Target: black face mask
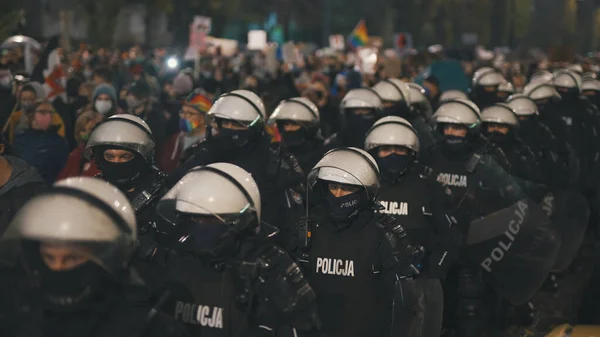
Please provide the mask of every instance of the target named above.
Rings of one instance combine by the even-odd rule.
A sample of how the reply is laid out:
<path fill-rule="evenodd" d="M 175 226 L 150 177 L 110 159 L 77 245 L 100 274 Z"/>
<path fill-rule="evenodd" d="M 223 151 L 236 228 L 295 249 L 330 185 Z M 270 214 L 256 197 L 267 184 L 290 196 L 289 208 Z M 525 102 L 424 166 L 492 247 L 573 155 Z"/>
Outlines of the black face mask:
<path fill-rule="evenodd" d="M 364 206 L 366 199 L 365 193 L 361 191 L 340 197 L 336 197 L 326 188 L 325 195 L 326 207 L 332 220 L 337 223 L 344 223 L 351 220 L 358 215 L 360 208 Z"/>
<path fill-rule="evenodd" d="M 443 137 L 443 141 L 442 145 L 445 150 L 452 152 L 461 152 L 466 150 L 468 142 L 466 137 L 455 136 L 451 135 L 446 135 Z"/>
<path fill-rule="evenodd" d="M 560 95 L 562 100 L 565 101 L 576 101 L 580 99 L 580 93 L 578 89 L 576 88 L 562 89 L 558 90 L 557 90 Z"/>
<path fill-rule="evenodd" d="M 346 122 L 345 131 L 349 136 L 359 138 L 363 141 L 366 133 L 372 126 L 376 120 L 375 115 L 371 114 L 363 115 L 357 115 L 351 112 L 346 114 Z"/>
<path fill-rule="evenodd" d="M 503 144 L 508 142 L 512 139 L 510 133 L 504 134 L 500 132 L 496 131 L 492 132 L 487 132 L 486 134 L 488 138 L 491 142 L 499 144 Z"/>
<path fill-rule="evenodd" d="M 500 102 L 500 98 L 498 96 L 498 90 L 490 91 L 489 92 L 482 88 L 479 88 L 475 90 L 476 95 L 474 98 L 475 103 L 482 109 L 490 106 Z"/>
<path fill-rule="evenodd" d="M 149 166 L 141 155 L 135 153 L 134 157 L 130 161 L 122 163 L 114 163 L 105 160 L 103 154 L 105 149 L 100 149 L 96 151 L 94 156 L 102 173 L 102 177 L 107 181 L 118 187 L 121 191 L 126 192 L 134 188 L 137 180 L 140 176 L 142 172 L 146 170 Z"/>
<path fill-rule="evenodd" d="M 253 140 L 255 135 L 255 131 L 250 129 L 242 130 L 237 130 L 225 128 L 220 128 L 218 134 L 214 136 L 215 140 L 218 144 L 220 149 L 227 151 L 242 147 L 248 144 Z"/>
<path fill-rule="evenodd" d="M 378 115 L 378 117 L 395 116 L 401 117 L 402 118 L 409 119 L 410 117 L 410 108 L 406 106 L 403 102 L 400 102 L 390 107 L 386 107 L 381 114 Z"/>
<path fill-rule="evenodd" d="M 176 249 L 192 253 L 202 258 L 213 258 L 224 255 L 228 252 L 233 251 L 235 246 L 235 235 L 230 227 L 219 220 L 215 218 L 213 223 L 199 223 L 189 219 L 182 220 L 177 222 L 175 238 L 177 243 Z"/>
<path fill-rule="evenodd" d="M 283 141 L 285 145 L 291 148 L 297 148 L 303 146 L 309 138 L 309 133 L 305 128 L 301 128 L 295 131 L 288 131 L 282 130 L 281 134 Z"/>
<path fill-rule="evenodd" d="M 523 130 L 530 130 L 534 128 L 536 126 L 537 122 L 536 117 L 532 116 L 519 120 L 519 124 L 521 132 L 523 132 Z"/>
<path fill-rule="evenodd" d="M 385 157 L 376 157 L 376 160 L 381 172 L 383 177 L 387 179 L 394 180 L 403 174 L 407 169 L 412 160 L 412 155 L 409 154 L 405 155 L 401 155 L 393 153 Z"/>

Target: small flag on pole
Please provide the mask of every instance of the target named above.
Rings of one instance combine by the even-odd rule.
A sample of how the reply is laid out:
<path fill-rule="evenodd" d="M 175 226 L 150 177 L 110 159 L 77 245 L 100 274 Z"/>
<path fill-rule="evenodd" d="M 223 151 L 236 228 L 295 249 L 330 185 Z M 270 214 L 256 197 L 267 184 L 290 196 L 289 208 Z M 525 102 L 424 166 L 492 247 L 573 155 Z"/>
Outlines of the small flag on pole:
<path fill-rule="evenodd" d="M 368 41 L 368 33 L 365 21 L 364 20 L 360 20 L 352 32 L 348 37 L 348 44 L 354 48 L 367 45 Z"/>

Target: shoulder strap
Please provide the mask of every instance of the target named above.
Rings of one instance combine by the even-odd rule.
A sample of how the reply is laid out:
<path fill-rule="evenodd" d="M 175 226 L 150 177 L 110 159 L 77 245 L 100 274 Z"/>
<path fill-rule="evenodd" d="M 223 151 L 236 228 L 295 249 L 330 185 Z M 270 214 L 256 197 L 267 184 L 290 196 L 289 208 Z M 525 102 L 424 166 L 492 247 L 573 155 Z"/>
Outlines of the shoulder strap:
<path fill-rule="evenodd" d="M 164 173 L 155 168 L 153 168 L 155 171 L 155 176 L 151 183 L 144 189 L 138 192 L 136 196 L 132 200 L 132 205 L 137 213 L 141 212 L 145 207 L 153 201 L 160 196 L 158 192 L 165 186 L 168 176 Z"/>

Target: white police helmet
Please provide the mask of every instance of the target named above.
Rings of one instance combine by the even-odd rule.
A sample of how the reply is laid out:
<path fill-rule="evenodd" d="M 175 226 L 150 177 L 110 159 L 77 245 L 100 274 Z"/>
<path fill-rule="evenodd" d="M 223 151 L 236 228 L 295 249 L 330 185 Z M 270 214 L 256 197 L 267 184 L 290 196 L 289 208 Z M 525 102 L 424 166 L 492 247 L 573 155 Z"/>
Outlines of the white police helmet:
<path fill-rule="evenodd" d="M 583 81 L 582 86 L 581 88 L 582 92 L 589 91 L 595 91 L 600 92 L 600 81 L 599 81 L 595 79 L 587 79 Z"/>
<path fill-rule="evenodd" d="M 255 125 L 264 123 L 266 112 L 263 102 L 259 96 L 252 92 L 247 90 L 236 90 L 231 92 L 221 95 L 208 111 L 208 116 L 215 118 L 224 119 L 238 122 L 249 127 Z"/>
<path fill-rule="evenodd" d="M 381 99 L 377 93 L 373 89 L 367 88 L 359 88 L 357 89 L 352 89 L 345 95 L 340 104 L 342 111 L 346 109 L 362 108 L 369 109 L 381 110 L 383 107 L 383 103 Z"/>
<path fill-rule="evenodd" d="M 498 103 L 493 105 L 486 108 L 482 111 L 482 123 L 490 123 L 508 125 L 512 127 L 518 127 L 519 123 L 517 118 L 511 107 L 506 104 L 502 103 Z"/>
<path fill-rule="evenodd" d="M 366 134 L 365 143 L 365 150 L 369 151 L 375 148 L 386 145 L 405 147 L 413 151 L 417 154 L 419 153 L 419 140 L 417 132 L 408 121 L 403 118 L 394 116 L 388 116 L 377 121 Z"/>
<path fill-rule="evenodd" d="M 155 141 L 149 126 L 139 117 L 129 114 L 117 114 L 98 124 L 92 131 L 86 144 L 84 153 L 87 158 L 91 158 L 93 148 L 100 146 L 116 146 L 124 148 L 139 154 L 144 158 L 147 163 L 152 163 L 155 151 Z"/>
<path fill-rule="evenodd" d="M 158 213 L 175 223 L 175 216 L 179 213 L 194 215 L 210 215 L 221 219 L 226 216 L 254 213 L 259 222 L 261 215 L 261 199 L 258 187 L 255 181 L 249 173 L 238 166 L 228 163 L 216 163 L 194 168 L 189 172 L 169 191 L 165 195 L 158 204 Z"/>
<path fill-rule="evenodd" d="M 459 99 L 443 102 L 433 116 L 432 119 L 436 124 L 444 123 L 449 124 L 457 124 L 465 126 L 468 128 L 478 127 L 481 122 L 481 116 L 479 108 L 472 101 L 461 99 Z"/>
<path fill-rule="evenodd" d="M 581 79 L 580 75 L 568 70 L 565 69 L 556 71 L 553 75 L 554 77 L 553 83 L 555 87 L 560 88 L 576 89 L 579 90 L 581 85 Z"/>
<path fill-rule="evenodd" d="M 135 250 L 137 236 L 136 217 L 135 212 L 125 195 L 112 185 L 100 179 L 88 177 L 75 177 L 60 181 L 47 191 L 32 198 L 18 211 L 5 234 L 2 240 L 34 241 L 44 243 L 63 244 L 81 248 L 83 254 L 89 256 L 90 260 L 111 273 L 117 273 L 127 268 Z"/>
<path fill-rule="evenodd" d="M 379 179 L 379 169 L 375 160 L 370 154 L 363 150 L 351 147 L 343 147 L 328 151 L 310 172 L 308 176 L 308 183 L 309 187 L 313 188 L 317 180 L 339 183 L 363 187 L 367 195 L 367 199 L 374 202 L 378 193 L 380 184 Z"/>
<path fill-rule="evenodd" d="M 380 96 L 383 101 L 396 102 L 404 101 L 408 106 L 410 103 L 410 89 L 407 83 L 399 79 L 393 78 L 389 78 L 391 79 L 386 79 L 374 85 L 372 88 Z"/>
<path fill-rule="evenodd" d="M 534 101 L 528 96 L 524 94 L 516 94 L 511 96 L 507 99 L 507 103 L 510 107 L 517 116 L 531 116 L 539 114 L 538 108 Z"/>
<path fill-rule="evenodd" d="M 535 101 L 545 99 L 556 98 L 560 99 L 561 97 L 553 85 L 549 83 L 543 83 L 536 86 L 528 88 L 526 86 L 524 93 L 528 95 L 529 97 Z"/>
<path fill-rule="evenodd" d="M 318 125 L 320 120 L 320 116 L 318 108 L 311 100 L 303 97 L 297 97 L 281 101 L 269 118 L 269 122 L 272 123 L 280 121 L 293 121 L 305 126 L 314 125 Z"/>
<path fill-rule="evenodd" d="M 425 89 L 417 83 L 408 83 L 410 91 L 410 105 L 414 107 L 418 110 L 422 117 L 428 120 L 430 119 L 433 113 L 433 110 L 429 101 L 427 97 Z"/>
<path fill-rule="evenodd" d="M 462 91 L 458 90 L 447 90 L 442 93 L 440 97 L 440 102 L 442 102 L 455 99 L 463 99 L 468 100 L 468 98 L 467 94 Z"/>

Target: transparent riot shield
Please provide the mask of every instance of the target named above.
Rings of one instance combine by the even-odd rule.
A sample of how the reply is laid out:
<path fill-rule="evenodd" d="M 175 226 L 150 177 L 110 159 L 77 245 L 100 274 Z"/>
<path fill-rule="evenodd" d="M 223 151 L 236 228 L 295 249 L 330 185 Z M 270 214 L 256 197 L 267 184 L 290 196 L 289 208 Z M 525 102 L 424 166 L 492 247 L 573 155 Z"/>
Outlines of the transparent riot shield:
<path fill-rule="evenodd" d="M 467 237 L 463 253 L 467 261 L 480 266 L 484 280 L 496 289 L 500 295 L 513 304 L 520 305 L 528 301 L 541 286 L 554 265 L 561 246 L 560 231 L 544 210 L 542 205 L 528 193 L 528 183 L 511 176 L 502 169 L 500 165 L 489 156 L 485 155 L 480 158 L 472 174 L 478 183 L 475 187 L 470 185 L 468 194 L 472 200 L 479 201 L 475 204 L 486 209 L 476 212 L 480 216 L 471 219 L 467 229 Z M 465 202 L 459 207 L 473 207 L 473 203 Z"/>

